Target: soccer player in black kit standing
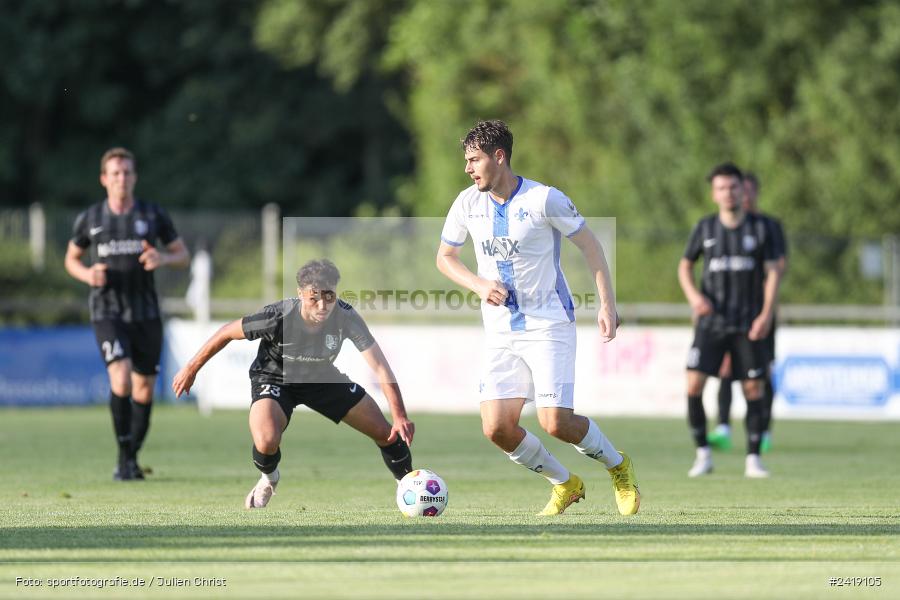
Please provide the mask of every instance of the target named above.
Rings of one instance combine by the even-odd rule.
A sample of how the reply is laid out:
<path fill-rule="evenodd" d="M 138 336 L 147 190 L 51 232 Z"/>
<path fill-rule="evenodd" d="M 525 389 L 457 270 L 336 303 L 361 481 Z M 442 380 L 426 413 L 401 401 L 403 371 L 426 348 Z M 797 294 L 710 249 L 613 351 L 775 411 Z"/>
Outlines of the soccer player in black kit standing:
<path fill-rule="evenodd" d="M 782 281 L 787 271 L 787 242 L 782 225 L 777 219 L 760 211 L 758 205 L 758 197 L 760 186 L 759 178 L 752 172 L 744 171 L 744 191 L 743 206 L 745 211 L 759 216 L 767 222 L 775 247 L 775 254 Z M 732 401 L 732 378 L 730 372 L 730 361 L 726 361 L 729 367 L 722 367 L 727 372 L 722 375 L 718 395 L 718 425 L 709 436 L 709 442 L 712 447 L 727 450 L 731 445 L 730 412 Z M 765 341 L 769 363 L 764 388 L 763 405 L 764 413 L 761 452 L 765 453 L 771 449 L 771 434 L 772 412 L 775 391 L 772 378 L 772 366 L 775 360 L 775 333 L 778 319 L 773 317 L 773 324 Z"/>
<path fill-rule="evenodd" d="M 176 396 L 189 392 L 201 367 L 232 340 L 260 340 L 256 359 L 250 367 L 251 397 L 249 424 L 253 442 L 252 459 L 261 476 L 244 500 L 246 509 L 259 509 L 268 504 L 280 479 L 278 467 L 281 457 L 280 442 L 296 406 L 303 404 L 338 424 L 343 422 L 371 438 L 379 448 L 385 464 L 397 481 L 413 469 L 410 448 L 414 434 L 414 424 L 408 420 L 399 387 L 387 360 L 362 318 L 351 305 L 337 299 L 336 287 L 341 275 L 335 265 L 326 259 L 305 263 L 297 272 L 297 296 L 265 306 L 258 312 L 233 321 L 220 328 L 174 377 L 172 387 Z M 376 375 L 390 408 L 393 424 L 389 424 L 375 402 L 362 386 L 352 381 L 333 365 L 345 340 L 349 338 Z"/>
<path fill-rule="evenodd" d="M 714 168 L 708 177 L 713 200 L 719 207 L 718 213 L 703 218 L 695 226 L 678 269 L 679 282 L 691 307 L 696 320 L 694 341 L 688 355 L 687 372 L 688 419 L 697 449 L 695 462 L 687 475 L 697 477 L 711 473 L 713 468 L 702 395 L 707 376 L 717 376 L 725 353 L 731 353 L 733 378 L 740 380 L 747 403 L 746 427 L 747 435 L 746 477 L 761 479 L 770 475 L 759 459 L 763 422 L 763 384 L 768 366 L 768 357 L 764 341 L 772 326 L 780 279 L 775 244 L 766 221 L 743 209 L 743 174 L 734 164 L 726 163 Z M 693 265 L 702 254 L 704 260 L 701 289 L 697 290 L 693 275 Z"/>
<path fill-rule="evenodd" d="M 72 277 L 90 286 L 89 305 L 91 321 L 101 356 L 106 365 L 111 387 L 110 406 L 119 453 L 113 479 L 120 480 L 144 479 L 144 474 L 137 462 L 137 455 L 143 444 L 149 428 L 153 391 L 158 372 L 162 345 L 162 328 L 160 308 L 154 284 L 153 271 L 162 266 L 187 267 L 190 255 L 168 215 L 157 205 L 135 198 L 134 189 L 137 180 L 136 163 L 133 154 L 124 148 L 112 148 L 102 155 L 100 166 L 100 181 L 107 193 L 106 199 L 93 205 L 77 217 L 65 259 L 65 268 Z M 82 257 L 89 251 L 89 266 L 83 264 Z M 155 248 L 157 241 L 161 242 L 163 250 Z"/>

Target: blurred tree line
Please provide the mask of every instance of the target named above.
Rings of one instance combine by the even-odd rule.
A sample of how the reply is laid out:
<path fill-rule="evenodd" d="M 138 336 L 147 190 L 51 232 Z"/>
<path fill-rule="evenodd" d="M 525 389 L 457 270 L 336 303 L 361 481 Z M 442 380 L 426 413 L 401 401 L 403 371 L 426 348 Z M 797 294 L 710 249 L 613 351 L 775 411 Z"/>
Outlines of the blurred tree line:
<path fill-rule="evenodd" d="M 261 0 L 257 2 L 201 0 L 7 0 L 0 15 L 0 51 L 6 60 L 0 80 L 0 189 L 5 206 L 40 202 L 77 207 L 101 195 L 95 176 L 99 154 L 114 143 L 130 146 L 139 154 L 140 192 L 172 207 L 255 207 L 274 200 L 293 216 L 400 214 L 442 217 L 458 191 L 468 185 L 458 140 L 478 118 L 503 118 L 517 135 L 512 165 L 519 172 L 564 190 L 587 215 L 617 217 L 619 230 L 619 282 L 629 300 L 681 301 L 673 269 L 692 223 L 714 209 L 704 177 L 711 165 L 730 159 L 762 177 L 761 208 L 782 218 L 797 251 L 786 291 L 789 301 L 880 302 L 880 284 L 860 279 L 858 240 L 900 231 L 900 4 L 893 0 L 642 0 Z"/>
<path fill-rule="evenodd" d="M 256 46 L 253 33 L 259 2 L 204 0 L 4 0 L 0 14 L 0 54 L 5 58 L 0 80 L 0 196 L 5 207 L 40 201 L 49 206 L 81 206 L 104 196 L 97 180 L 100 154 L 111 145 L 124 145 L 136 151 L 140 178 L 138 192 L 172 208 L 185 207 L 225 209 L 256 207 L 274 201 L 303 214 L 352 215 L 362 203 L 378 208 L 393 204 L 392 178 L 411 169 L 408 133 L 382 100 L 396 76 L 365 73 L 338 91 L 312 67 L 289 68 Z"/>
<path fill-rule="evenodd" d="M 388 104 L 410 133 L 417 168 L 396 187 L 397 202 L 410 214 L 442 216 L 457 192 L 470 183 L 464 174 L 459 139 L 478 118 L 503 118 L 517 135 L 512 162 L 517 171 L 567 191 L 585 214 L 618 218 L 618 256 L 620 295 L 631 300 L 682 300 L 672 273 L 689 229 L 699 217 L 714 210 L 704 176 L 713 164 L 731 159 L 762 178 L 761 208 L 782 218 L 796 249 L 785 298 L 801 302 L 880 302 L 881 286 L 860 276 L 861 237 L 875 238 L 900 230 L 900 4 L 891 0 L 685 0 L 477 0 L 437 2 L 410 0 L 302 0 L 266 0 L 255 28 L 259 44 L 287 65 L 313 65 L 340 90 L 369 74 L 402 77 Z"/>
<path fill-rule="evenodd" d="M 843 235 L 873 235 L 900 230 L 900 22 L 900 4 L 891 0 L 691 0 L 679 3 L 668 0 L 477 0 L 438 2 L 406 0 L 266 0 L 255 28 L 260 45 L 288 65 L 313 65 L 340 90 L 369 74 L 402 76 L 403 89 L 392 88 L 392 107 L 411 135 L 417 167 L 410 181 L 398 188 L 398 199 L 413 213 L 441 216 L 461 186 L 466 185 L 458 140 L 477 118 L 504 118 L 517 135 L 514 164 L 519 171 L 564 189 L 590 214 L 615 217 L 648 228 L 675 225 L 685 228 L 711 209 L 704 175 L 714 163 L 730 159 L 761 174 L 764 184 L 763 207 L 783 217 L 797 231 Z"/>

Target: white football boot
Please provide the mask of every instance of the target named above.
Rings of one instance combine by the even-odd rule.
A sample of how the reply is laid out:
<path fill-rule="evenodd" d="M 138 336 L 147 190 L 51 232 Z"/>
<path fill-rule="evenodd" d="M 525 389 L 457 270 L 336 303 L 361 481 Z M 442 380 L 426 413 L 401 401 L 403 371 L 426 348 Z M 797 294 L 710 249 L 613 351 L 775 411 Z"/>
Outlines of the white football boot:
<path fill-rule="evenodd" d="M 696 458 L 692 466 L 687 475 L 692 478 L 698 477 L 709 474 L 713 471 L 713 466 L 710 447 L 705 447 L 697 448 L 696 453 Z"/>
<path fill-rule="evenodd" d="M 269 502 L 271 498 L 275 493 L 275 488 L 278 482 L 270 482 L 265 476 L 261 476 L 259 480 L 256 484 L 250 491 L 245 500 L 245 508 L 249 509 L 264 508 Z"/>
<path fill-rule="evenodd" d="M 770 477 L 770 473 L 763 465 L 758 454 L 747 454 L 745 461 L 745 477 L 750 478 L 766 478 Z"/>

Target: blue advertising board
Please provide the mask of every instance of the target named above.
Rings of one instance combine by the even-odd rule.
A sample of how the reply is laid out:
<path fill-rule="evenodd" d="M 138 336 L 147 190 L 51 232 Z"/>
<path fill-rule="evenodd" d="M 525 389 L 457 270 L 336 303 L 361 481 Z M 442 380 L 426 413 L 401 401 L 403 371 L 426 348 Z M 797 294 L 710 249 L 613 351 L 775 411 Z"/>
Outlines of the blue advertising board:
<path fill-rule="evenodd" d="M 62 326 L 45 328 L 0 328 L 0 406 L 27 406 L 82 405 L 108 401 L 109 396 L 109 385 L 106 370 L 98 350 L 92 328 L 88 326 Z M 158 379 L 157 396 L 162 382 Z"/>
<path fill-rule="evenodd" d="M 888 364 L 884 357 L 879 355 L 789 355 L 778 366 L 776 374 L 777 388 L 788 404 L 798 406 L 876 408 L 884 406 L 892 394 L 897 393 L 898 374 Z"/>

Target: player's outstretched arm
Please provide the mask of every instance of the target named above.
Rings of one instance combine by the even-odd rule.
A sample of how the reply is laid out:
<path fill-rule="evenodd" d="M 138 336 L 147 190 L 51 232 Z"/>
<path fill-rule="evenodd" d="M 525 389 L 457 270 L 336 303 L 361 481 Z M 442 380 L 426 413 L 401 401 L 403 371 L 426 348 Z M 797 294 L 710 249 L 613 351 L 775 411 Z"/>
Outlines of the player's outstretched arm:
<path fill-rule="evenodd" d="M 482 278 L 471 272 L 468 268 L 459 258 L 459 248 L 441 241 L 436 260 L 436 265 L 439 271 L 454 282 L 476 293 L 484 301 L 490 304 L 498 306 L 504 304 L 508 295 L 508 291 L 501 281 L 493 281 Z"/>
<path fill-rule="evenodd" d="M 178 398 L 183 393 L 189 393 L 197 374 L 204 364 L 233 340 L 246 339 L 242 327 L 242 319 L 236 319 L 220 328 L 201 348 L 175 376 L 172 385 L 173 391 Z"/>
<path fill-rule="evenodd" d="M 619 322 L 609 268 L 602 246 L 596 236 L 586 224 L 576 233 L 569 238 L 581 251 L 594 278 L 600 302 L 600 308 L 598 312 L 598 323 L 603 341 L 610 341 L 615 338 Z"/>
<path fill-rule="evenodd" d="M 392 417 L 392 428 L 388 442 L 393 442 L 398 435 L 409 445 L 412 444 L 415 428 L 414 423 L 409 420 L 396 378 L 379 344 L 375 343 L 360 354 L 375 373 L 389 406 Z"/>

